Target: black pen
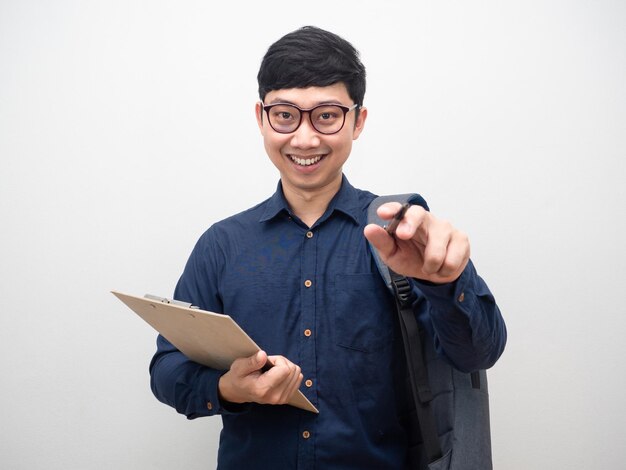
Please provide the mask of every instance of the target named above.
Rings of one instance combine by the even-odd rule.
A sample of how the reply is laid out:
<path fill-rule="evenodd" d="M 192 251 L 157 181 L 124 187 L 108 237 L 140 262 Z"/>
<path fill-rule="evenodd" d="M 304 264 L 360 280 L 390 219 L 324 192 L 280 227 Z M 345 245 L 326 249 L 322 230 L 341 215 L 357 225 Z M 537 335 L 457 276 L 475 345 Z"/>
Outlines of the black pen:
<path fill-rule="evenodd" d="M 400 222 L 404 217 L 408 208 L 412 205 L 409 203 L 405 203 L 395 215 L 389 224 L 385 226 L 385 229 L 390 236 L 394 236 L 397 228 Z"/>

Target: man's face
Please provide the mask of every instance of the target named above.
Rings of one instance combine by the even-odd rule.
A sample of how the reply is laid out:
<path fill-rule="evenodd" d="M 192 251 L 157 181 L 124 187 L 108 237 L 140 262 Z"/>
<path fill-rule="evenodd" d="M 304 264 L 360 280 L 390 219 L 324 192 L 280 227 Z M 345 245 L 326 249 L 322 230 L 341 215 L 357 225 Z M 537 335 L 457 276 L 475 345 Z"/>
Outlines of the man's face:
<path fill-rule="evenodd" d="M 365 108 L 361 109 L 355 123 L 355 110 L 349 111 L 345 117 L 345 123 L 339 132 L 329 135 L 319 132 L 312 126 L 309 113 L 304 113 L 299 127 L 293 133 L 285 134 L 277 132 L 269 125 L 267 112 L 263 111 L 261 103 L 257 103 L 256 114 L 258 124 L 264 139 L 264 146 L 269 157 L 280 172 L 283 188 L 288 193 L 296 193 L 305 197 L 314 195 L 325 190 L 334 191 L 338 190 L 341 182 L 342 168 L 351 151 L 353 140 L 357 139 L 363 128 L 367 113 Z M 266 94 L 264 104 L 269 105 L 276 103 L 290 103 L 304 109 L 312 108 L 321 104 L 338 104 L 350 108 L 353 104 L 343 83 L 338 83 L 330 86 L 274 90 Z"/>

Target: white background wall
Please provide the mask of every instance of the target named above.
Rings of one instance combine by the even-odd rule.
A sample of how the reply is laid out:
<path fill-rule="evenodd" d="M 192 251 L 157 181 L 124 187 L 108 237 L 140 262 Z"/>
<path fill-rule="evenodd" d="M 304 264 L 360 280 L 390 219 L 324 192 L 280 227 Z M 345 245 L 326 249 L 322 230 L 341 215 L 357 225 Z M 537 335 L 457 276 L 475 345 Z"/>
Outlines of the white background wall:
<path fill-rule="evenodd" d="M 625 291 L 626 115 L 626 3 L 619 1 L 453 1 L 423 2 L 316 1 L 307 3 L 223 2 L 219 8 L 206 1 L 70 1 L 0 0 L 0 467 L 4 469 L 213 469 L 220 418 L 188 421 L 150 395 L 147 366 L 155 346 L 155 332 L 108 292 L 113 289 L 139 295 L 150 292 L 169 296 L 197 237 L 213 222 L 256 203 L 273 193 L 278 177 L 263 150 L 253 113 L 260 59 L 272 41 L 306 23 L 337 31 L 357 46 L 368 69 L 368 123 L 345 170 L 353 184 L 381 194 L 416 191 L 427 197 L 433 211 L 471 234 L 475 264 L 496 295 L 507 321 L 510 339 L 504 355 L 490 373 L 494 458 L 496 469 L 619 469 L 626 459 Z"/>

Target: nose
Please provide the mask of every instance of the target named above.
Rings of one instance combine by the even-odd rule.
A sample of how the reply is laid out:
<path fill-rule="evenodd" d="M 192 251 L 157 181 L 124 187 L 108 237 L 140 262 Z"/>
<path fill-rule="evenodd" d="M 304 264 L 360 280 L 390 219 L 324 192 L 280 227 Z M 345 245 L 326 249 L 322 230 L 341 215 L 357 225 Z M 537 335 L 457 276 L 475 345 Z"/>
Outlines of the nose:
<path fill-rule="evenodd" d="M 320 144 L 320 135 L 313 127 L 310 121 L 310 115 L 307 111 L 306 116 L 302 116 L 302 121 L 299 127 L 293 132 L 291 140 L 291 147 L 305 149 L 318 147 Z"/>

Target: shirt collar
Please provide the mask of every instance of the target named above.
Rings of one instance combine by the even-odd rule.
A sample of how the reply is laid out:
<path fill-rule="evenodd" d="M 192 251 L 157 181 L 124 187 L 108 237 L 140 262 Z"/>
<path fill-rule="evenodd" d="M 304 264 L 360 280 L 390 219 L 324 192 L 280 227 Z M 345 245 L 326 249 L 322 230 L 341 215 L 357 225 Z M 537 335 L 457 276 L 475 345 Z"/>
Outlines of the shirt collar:
<path fill-rule="evenodd" d="M 341 212 L 349 217 L 356 224 L 358 224 L 359 216 L 359 205 L 358 192 L 348 181 L 345 175 L 342 175 L 342 181 L 340 189 L 330 202 L 328 208 L 318 222 L 321 222 L 329 217 L 335 211 Z M 281 183 L 279 180 L 276 192 L 267 201 L 265 209 L 259 221 L 265 222 L 276 217 L 282 212 L 291 213 L 283 192 Z"/>

